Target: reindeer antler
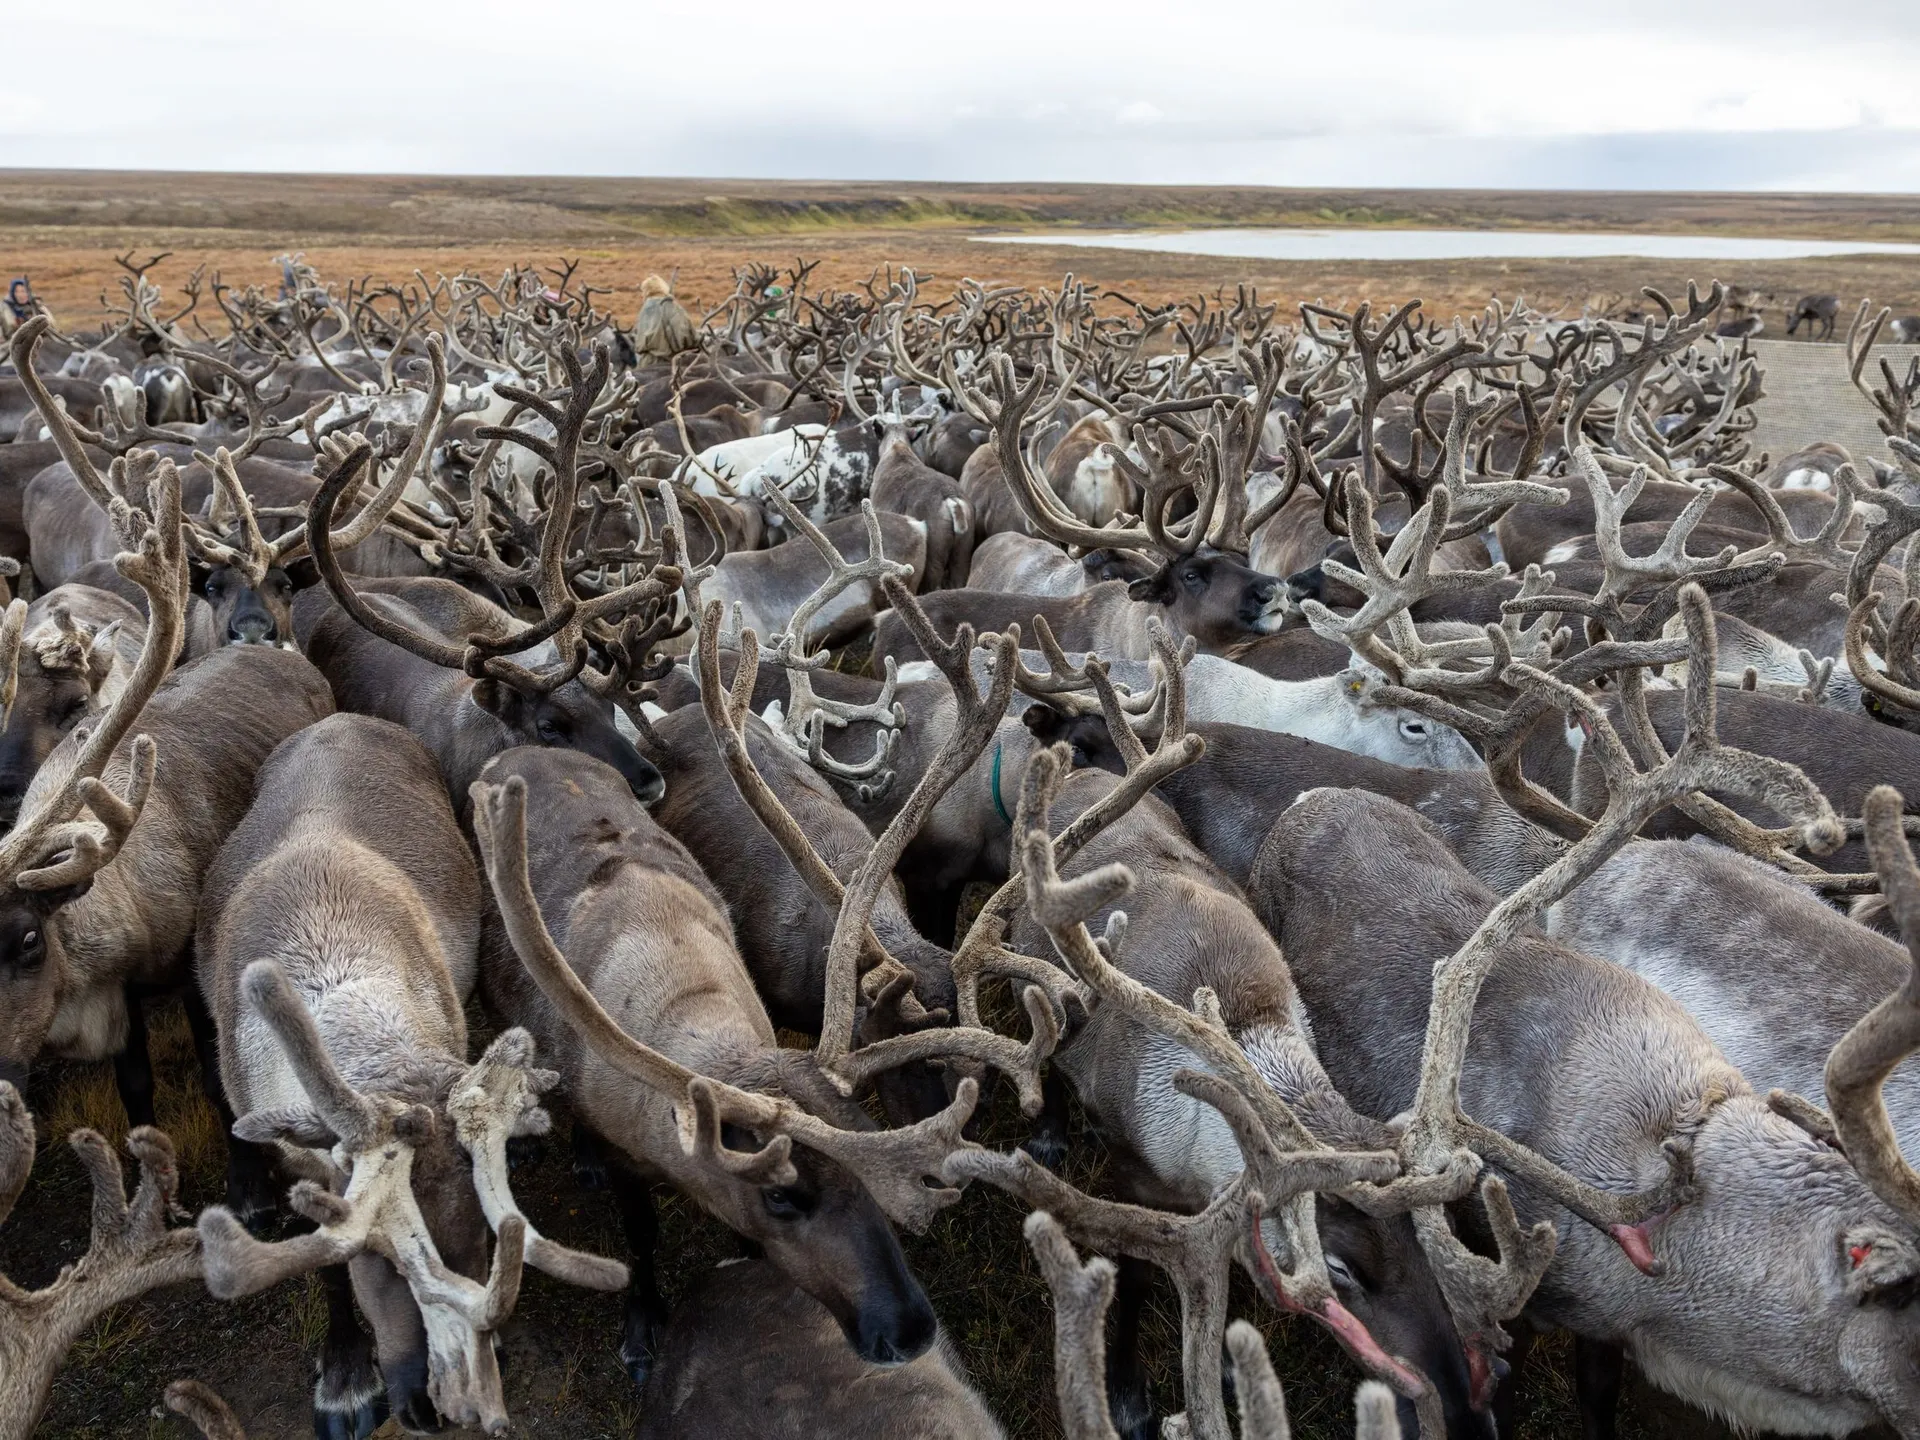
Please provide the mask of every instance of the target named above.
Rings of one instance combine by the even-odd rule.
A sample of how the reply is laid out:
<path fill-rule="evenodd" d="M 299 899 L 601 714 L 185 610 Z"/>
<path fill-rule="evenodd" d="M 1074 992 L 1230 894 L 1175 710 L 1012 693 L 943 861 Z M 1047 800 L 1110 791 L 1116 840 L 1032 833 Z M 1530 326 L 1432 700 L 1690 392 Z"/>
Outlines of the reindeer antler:
<path fill-rule="evenodd" d="M 27 1292 L 0 1276 L 0 1350 L 9 1360 L 0 1373 L 0 1440 L 26 1440 L 43 1410 L 56 1373 L 70 1347 L 105 1311 L 155 1288 L 195 1278 L 202 1272 L 199 1242 L 194 1230 L 167 1228 L 177 1200 L 178 1174 L 173 1144 L 163 1132 L 145 1125 L 132 1130 L 125 1143 L 138 1162 L 141 1176 L 131 1203 L 126 1199 L 121 1164 L 104 1138 L 91 1129 L 76 1130 L 67 1138 L 93 1186 L 91 1238 L 87 1252 L 45 1288 Z M 34 1160 L 34 1124 L 17 1089 L 0 1080 L 0 1222 L 4 1222 L 28 1177 Z"/>

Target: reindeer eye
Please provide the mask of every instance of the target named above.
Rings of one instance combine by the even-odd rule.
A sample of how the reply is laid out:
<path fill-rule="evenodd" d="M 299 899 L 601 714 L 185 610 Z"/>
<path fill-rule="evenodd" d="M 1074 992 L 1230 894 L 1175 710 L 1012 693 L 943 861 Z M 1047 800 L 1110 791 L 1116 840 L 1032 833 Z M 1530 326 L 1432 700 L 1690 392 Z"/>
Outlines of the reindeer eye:
<path fill-rule="evenodd" d="M 1412 719 L 1402 719 L 1399 724 L 1400 731 L 1404 738 L 1411 740 L 1424 740 L 1428 734 L 1428 727 L 1424 721 Z"/>
<path fill-rule="evenodd" d="M 1327 1252 L 1323 1258 L 1331 1281 L 1338 1289 L 1349 1290 L 1358 1288 L 1358 1281 L 1347 1263 L 1339 1256 Z"/>
<path fill-rule="evenodd" d="M 814 1209 L 814 1200 L 803 1192 L 787 1187 L 769 1187 L 762 1190 L 763 1205 L 769 1214 L 778 1219 L 797 1219 Z"/>

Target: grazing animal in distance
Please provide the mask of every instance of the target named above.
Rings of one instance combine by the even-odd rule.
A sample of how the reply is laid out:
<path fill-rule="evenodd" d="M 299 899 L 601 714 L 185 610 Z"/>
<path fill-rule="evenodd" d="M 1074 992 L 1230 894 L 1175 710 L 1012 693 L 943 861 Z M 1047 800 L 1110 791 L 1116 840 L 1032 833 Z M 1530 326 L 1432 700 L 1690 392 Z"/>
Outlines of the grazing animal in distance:
<path fill-rule="evenodd" d="M 1839 311 L 1839 297 L 1831 294 L 1804 295 L 1796 302 L 1789 317 L 1786 329 L 1788 337 L 1794 335 L 1799 325 L 1805 322 L 1808 326 L 1809 338 L 1830 339 L 1834 331 Z"/>

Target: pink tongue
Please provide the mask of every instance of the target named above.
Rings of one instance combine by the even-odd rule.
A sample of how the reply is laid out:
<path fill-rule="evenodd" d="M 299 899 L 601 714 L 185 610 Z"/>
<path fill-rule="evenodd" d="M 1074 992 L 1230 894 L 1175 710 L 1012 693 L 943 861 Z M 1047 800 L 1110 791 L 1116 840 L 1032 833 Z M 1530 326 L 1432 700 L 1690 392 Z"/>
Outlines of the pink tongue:
<path fill-rule="evenodd" d="M 1330 1297 L 1314 1316 L 1334 1333 L 1362 1365 L 1409 1399 L 1416 1399 L 1425 1393 L 1426 1385 L 1422 1377 L 1382 1349 L 1362 1322 L 1349 1311 L 1335 1298 Z"/>
<path fill-rule="evenodd" d="M 1616 1224 L 1608 1228 L 1608 1233 L 1619 1245 L 1630 1262 L 1641 1272 L 1650 1276 L 1658 1276 L 1664 1272 L 1664 1268 L 1654 1255 L 1648 1233 L 1644 1225 Z"/>
<path fill-rule="evenodd" d="M 1488 1354 L 1476 1344 L 1470 1343 L 1465 1347 L 1469 1371 L 1470 1387 L 1469 1399 L 1471 1408 L 1477 1412 L 1484 1412 L 1491 1404 L 1495 1385 L 1492 1365 Z"/>

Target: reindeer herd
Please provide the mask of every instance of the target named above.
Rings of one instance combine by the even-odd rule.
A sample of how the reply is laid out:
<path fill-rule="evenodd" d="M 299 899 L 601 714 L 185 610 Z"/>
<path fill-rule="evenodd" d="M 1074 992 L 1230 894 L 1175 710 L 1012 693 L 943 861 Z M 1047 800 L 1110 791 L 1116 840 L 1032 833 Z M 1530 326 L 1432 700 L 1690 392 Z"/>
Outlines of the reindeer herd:
<path fill-rule="evenodd" d="M 1631 326 L 1499 307 L 1445 326 L 1400 308 L 1302 306 L 1295 325 L 1249 292 L 1160 309 L 1074 282 L 1040 294 L 967 282 L 936 301 L 908 271 L 842 293 L 756 267 L 697 322 L 658 284 L 627 331 L 566 271 L 333 286 L 296 261 L 277 295 L 194 273 L 178 311 L 129 257 L 118 310 L 84 335 L 25 318 L 0 388 L 0 552 L 13 588 L 0 630 L 0 1220 L 29 1182 L 36 1135 L 22 1095 L 35 1065 L 111 1059 L 138 1184 L 93 1130 L 69 1138 L 94 1187 L 91 1248 L 40 1291 L 0 1279 L 0 1440 L 31 1433 L 68 1348 L 106 1308 L 166 1284 L 235 1299 L 317 1273 L 327 1302 L 312 1412 L 318 1437 L 510 1424 L 495 1342 L 527 1271 L 625 1297 L 619 1347 L 648 1436 L 1001 1436 L 900 1245 L 977 1183 L 1011 1193 L 1054 1301 L 1059 1425 L 1072 1436 L 1284 1437 L 1287 1411 L 1260 1332 L 1228 1314 L 1236 1269 L 1261 1304 L 1323 1325 L 1357 1369 L 1355 1434 L 1372 1439 L 1510 1434 L 1518 1372 L 1537 1335 L 1570 1331 L 1583 1433 L 1610 1437 L 1625 1369 L 1738 1427 L 1778 1433 L 1920 1432 L 1920 1087 L 1899 1062 L 1920 1046 L 1920 873 L 1906 839 L 1920 768 L 1920 368 L 1874 350 L 1888 313 L 1854 318 L 1846 358 L 1885 435 L 1885 455 L 1752 452 L 1764 377 L 1712 286 Z M 179 994 L 228 1144 L 225 1200 L 184 1219 L 172 1142 L 156 1127 L 145 1006 Z M 516 1143 L 549 1132 L 558 1099 L 581 1182 L 612 1187 L 628 1253 L 589 1255 L 540 1235 L 513 1195 Z M 670 1307 L 657 1279 L 662 1188 L 732 1229 L 748 1258 L 701 1277 Z M 1182 1413 L 1153 1415 L 1138 1322 L 1156 1268 L 1179 1297 Z M 1113 1157 L 1098 1196 L 1061 1178 L 1078 1112 Z M 181 1380 L 165 1402 L 214 1437 L 244 1433 L 217 1393 Z M 981 1143 L 988 1106 L 1022 1111 L 1031 1134 L 1016 1150 Z"/>

